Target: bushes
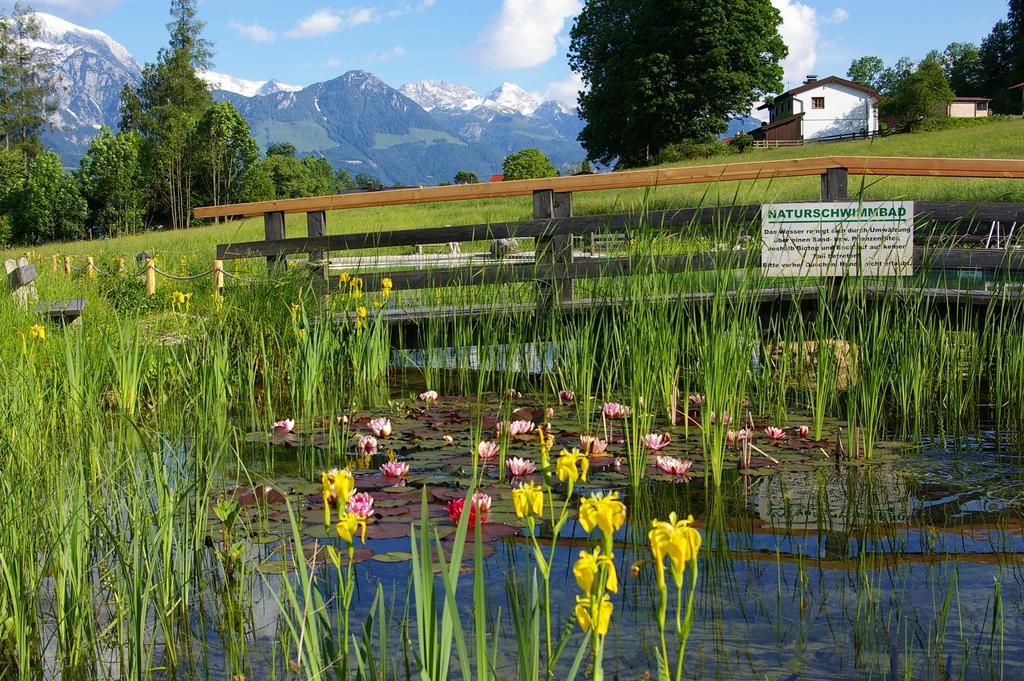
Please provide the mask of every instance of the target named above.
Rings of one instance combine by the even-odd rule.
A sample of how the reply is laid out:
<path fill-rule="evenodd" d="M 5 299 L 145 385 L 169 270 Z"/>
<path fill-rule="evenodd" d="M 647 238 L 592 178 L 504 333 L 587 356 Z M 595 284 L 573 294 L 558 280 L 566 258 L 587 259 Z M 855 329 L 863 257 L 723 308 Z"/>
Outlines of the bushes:
<path fill-rule="evenodd" d="M 664 164 L 696 159 L 707 158 L 734 153 L 738 153 L 739 149 L 727 143 L 717 139 L 696 140 L 688 139 L 675 144 L 669 145 L 663 149 L 655 158 L 655 164 Z"/>
<path fill-rule="evenodd" d="M 558 176 L 557 170 L 545 154 L 535 148 L 528 148 L 509 155 L 503 162 L 503 173 L 505 181 L 552 177 Z"/>

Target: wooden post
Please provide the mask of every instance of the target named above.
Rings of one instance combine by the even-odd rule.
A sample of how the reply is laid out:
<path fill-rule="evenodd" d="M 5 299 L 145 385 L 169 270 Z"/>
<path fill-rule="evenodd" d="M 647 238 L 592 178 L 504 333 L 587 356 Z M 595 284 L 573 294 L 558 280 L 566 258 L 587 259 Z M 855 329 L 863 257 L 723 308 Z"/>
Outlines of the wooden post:
<path fill-rule="evenodd" d="M 572 217 L 572 194 L 568 192 L 557 193 L 550 190 L 538 190 L 533 193 L 534 218 L 551 220 Z M 547 265 L 568 264 L 573 263 L 572 244 L 572 234 L 538 237 L 536 241 L 536 261 Z M 542 296 L 561 301 L 571 301 L 573 297 L 573 283 L 571 279 L 560 279 L 553 273 L 552 278 L 541 285 Z"/>
<path fill-rule="evenodd" d="M 52 270 L 56 273 L 59 269 L 58 260 L 58 256 L 54 253 L 51 257 Z"/>
<path fill-rule="evenodd" d="M 265 233 L 265 240 L 270 241 L 281 240 L 285 238 L 285 216 L 283 212 L 278 211 L 276 212 L 269 212 L 264 214 Z M 268 268 L 272 269 L 282 264 L 284 260 L 284 256 L 275 255 L 267 257 Z"/>
<path fill-rule="evenodd" d="M 214 295 L 218 298 L 223 295 L 224 283 L 224 269 L 223 260 L 213 260 L 213 277 Z"/>
<path fill-rule="evenodd" d="M 94 259 L 91 255 L 87 257 L 86 273 L 88 279 L 95 279 L 95 268 Z"/>
<path fill-rule="evenodd" d="M 311 238 L 326 236 L 326 211 L 314 211 L 307 213 L 307 235 Z M 328 277 L 328 271 L 329 269 L 327 261 L 328 253 L 322 250 L 309 251 L 309 260 L 311 268 L 325 281 Z"/>
<path fill-rule="evenodd" d="M 821 175 L 821 201 L 846 201 L 849 199 L 848 192 L 848 170 L 845 168 L 831 168 Z"/>
<path fill-rule="evenodd" d="M 70 256 L 64 256 L 64 272 L 66 276 L 70 277 L 72 272 L 72 260 Z"/>
<path fill-rule="evenodd" d="M 126 271 L 126 264 L 125 260 L 122 256 L 118 261 L 118 272 L 123 275 Z"/>
<path fill-rule="evenodd" d="M 154 258 L 151 258 L 146 261 L 145 272 L 146 288 L 147 296 L 152 297 L 156 295 L 156 270 Z"/>

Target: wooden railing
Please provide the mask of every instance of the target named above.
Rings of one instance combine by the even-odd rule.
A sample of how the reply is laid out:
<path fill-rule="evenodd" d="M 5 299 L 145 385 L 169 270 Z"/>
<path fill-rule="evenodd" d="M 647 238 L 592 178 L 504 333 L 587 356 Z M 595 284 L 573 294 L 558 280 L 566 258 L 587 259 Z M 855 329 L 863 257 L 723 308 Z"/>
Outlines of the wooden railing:
<path fill-rule="evenodd" d="M 573 236 L 609 233 L 628 233 L 642 225 L 673 233 L 696 225 L 739 224 L 755 234 L 760 225 L 760 205 L 744 205 L 680 209 L 606 215 L 573 216 L 573 192 L 820 175 L 822 201 L 848 201 L 849 174 L 940 177 L 1024 178 L 1024 160 L 839 157 L 818 158 L 649 170 L 485 184 L 406 189 L 200 208 L 196 217 L 264 215 L 266 240 L 218 245 L 217 259 L 265 257 L 273 265 L 288 255 L 308 253 L 318 275 L 327 278 L 327 254 L 333 251 L 398 247 L 513 238 L 534 238 L 536 253 L 535 262 L 513 262 L 380 273 L 361 273 L 369 291 L 386 275 L 402 290 L 453 284 L 503 283 L 536 280 L 547 295 L 565 301 L 573 298 L 573 280 L 591 277 L 626 275 L 636 272 L 685 272 L 748 263 L 759 254 L 746 251 L 648 257 L 641 259 L 608 257 L 597 260 L 573 261 Z M 507 197 L 533 196 L 533 220 L 339 235 L 326 235 L 326 210 Z M 984 241 L 986 232 L 993 223 L 1024 224 L 1024 204 L 916 202 L 917 221 L 955 226 L 942 232 L 944 238 L 953 235 L 963 241 Z M 925 250 L 929 234 L 923 230 L 915 236 L 917 262 L 945 268 L 1003 268 L 1024 272 L 1023 253 L 1002 251 L 981 252 L 961 249 Z M 307 213 L 307 236 L 286 239 L 285 213 Z"/>

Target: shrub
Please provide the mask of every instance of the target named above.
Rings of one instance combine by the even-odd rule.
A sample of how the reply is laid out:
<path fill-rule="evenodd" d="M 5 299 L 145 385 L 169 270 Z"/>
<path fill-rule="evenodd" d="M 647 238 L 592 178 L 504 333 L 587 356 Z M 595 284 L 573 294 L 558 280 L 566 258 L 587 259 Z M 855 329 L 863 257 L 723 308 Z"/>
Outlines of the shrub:
<path fill-rule="evenodd" d="M 503 173 L 505 181 L 553 177 L 557 176 L 557 170 L 546 155 L 536 148 L 527 148 L 509 155 L 503 162 Z"/>
<path fill-rule="evenodd" d="M 705 158 L 736 153 L 736 149 L 727 143 L 714 138 L 702 140 L 687 139 L 678 143 L 667 146 L 655 157 L 655 164 L 673 163 L 688 160 Z"/>

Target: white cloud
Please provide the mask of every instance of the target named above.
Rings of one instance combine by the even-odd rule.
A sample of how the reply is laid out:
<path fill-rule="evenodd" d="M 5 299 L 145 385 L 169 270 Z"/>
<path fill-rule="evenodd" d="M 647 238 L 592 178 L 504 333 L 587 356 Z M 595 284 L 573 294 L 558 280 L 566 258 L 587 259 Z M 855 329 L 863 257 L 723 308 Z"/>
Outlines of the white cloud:
<path fill-rule="evenodd" d="M 266 43 L 274 41 L 277 36 L 276 32 L 257 24 L 243 24 L 232 18 L 228 23 L 229 27 L 245 37 L 256 42 Z"/>
<path fill-rule="evenodd" d="M 571 107 L 576 107 L 578 104 L 578 92 L 584 89 L 584 83 L 581 77 L 577 73 L 572 72 L 564 79 L 550 83 L 542 96 L 543 100 L 548 101 L 552 100 L 560 102 Z"/>
<path fill-rule="evenodd" d="M 370 8 L 358 8 L 339 12 L 329 9 L 320 9 L 297 23 L 295 27 L 286 32 L 285 36 L 289 38 L 307 38 L 324 36 L 345 28 L 349 28 L 370 22 L 376 19 L 376 12 Z"/>
<path fill-rule="evenodd" d="M 370 53 L 362 56 L 363 61 L 381 62 L 385 61 L 389 61 L 396 58 L 404 57 L 406 53 L 405 49 L 399 45 L 390 50 Z"/>
<path fill-rule="evenodd" d="M 331 57 L 333 58 L 329 58 L 322 63 L 322 66 L 329 68 L 336 68 L 341 67 L 343 63 L 341 59 L 336 57 Z"/>
<path fill-rule="evenodd" d="M 577 0 L 503 0 L 501 8 L 480 34 L 475 50 L 482 63 L 493 68 L 529 68 L 545 63 L 554 57 L 558 50 L 558 36 L 563 30 L 566 20 L 578 14 L 582 7 Z"/>
<path fill-rule="evenodd" d="M 784 79 L 787 89 L 796 83 L 802 82 L 806 75 L 814 72 L 817 56 L 817 51 L 820 34 L 819 28 L 820 18 L 816 11 L 808 5 L 792 0 L 772 0 L 772 4 L 779 10 L 782 16 L 782 24 L 779 29 L 782 37 L 789 49 L 789 54 L 782 62 L 784 73 Z"/>
<path fill-rule="evenodd" d="M 393 18 L 424 11 L 434 6 L 436 0 L 421 0 L 420 2 L 414 3 L 404 3 L 395 9 L 388 11 L 386 15 Z"/>
<path fill-rule="evenodd" d="M 845 22 L 849 17 L 849 13 L 843 8 L 835 8 L 829 17 L 828 22 L 834 24 L 839 24 Z"/>

